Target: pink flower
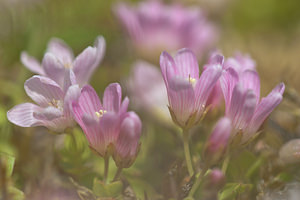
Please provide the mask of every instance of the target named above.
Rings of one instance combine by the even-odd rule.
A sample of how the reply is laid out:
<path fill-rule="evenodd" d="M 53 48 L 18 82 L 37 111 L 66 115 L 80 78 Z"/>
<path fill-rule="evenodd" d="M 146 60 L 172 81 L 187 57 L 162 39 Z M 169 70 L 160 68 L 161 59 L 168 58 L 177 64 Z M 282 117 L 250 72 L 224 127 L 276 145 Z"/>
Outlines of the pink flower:
<path fill-rule="evenodd" d="M 232 122 L 233 130 L 235 136 L 238 133 L 242 133 L 241 143 L 245 143 L 251 139 L 258 130 L 264 121 L 281 101 L 282 99 L 282 95 L 285 89 L 284 83 L 279 84 L 265 97 L 260 100 L 260 80 L 258 75 L 256 71 L 250 70 L 246 70 L 240 73 L 240 75 L 232 68 L 228 68 L 221 78 L 221 85 L 224 96 L 225 102 L 226 112 L 226 116 L 230 118 Z"/>
<path fill-rule="evenodd" d="M 30 70 L 35 73 L 46 76 L 57 82 L 61 87 L 63 84 L 64 72 L 69 69 L 73 69 L 76 79 L 77 83 L 82 86 L 88 82 L 91 76 L 94 71 L 98 66 L 103 57 L 105 49 L 105 42 L 104 37 L 100 36 L 96 39 L 94 47 L 88 47 L 74 59 L 73 53 L 70 47 L 65 44 L 62 40 L 55 38 L 51 39 L 48 45 L 47 51 L 45 55 L 41 64 L 34 58 L 30 56 L 25 52 L 22 52 L 21 56 L 21 60 L 24 65 Z"/>
<path fill-rule="evenodd" d="M 96 151 L 102 157 L 110 156 L 112 154 L 115 159 L 117 164 L 129 166 L 127 164 L 134 160 L 138 150 L 138 143 L 141 132 L 141 122 L 138 116 L 133 112 L 127 112 L 129 101 L 127 97 L 121 103 L 122 94 L 120 85 L 116 83 L 111 84 L 105 89 L 103 97 L 103 105 L 94 89 L 89 85 L 82 87 L 81 94 L 77 102 L 72 103 L 74 117 L 83 130 L 92 149 Z"/>
<path fill-rule="evenodd" d="M 145 54 L 152 54 L 155 52 L 161 52 L 164 50 L 172 52 L 178 49 L 187 47 L 193 50 L 198 56 L 202 56 L 204 52 L 216 42 L 217 38 L 218 32 L 212 23 L 208 22 L 204 14 L 199 9 L 187 8 L 177 4 L 169 5 L 164 5 L 161 1 L 155 0 L 150 1 L 150 0 L 138 4 L 136 7 L 130 6 L 124 3 L 117 4 L 115 8 L 115 12 L 122 24 L 123 24 L 136 48 L 140 51 L 145 52 Z"/>
<path fill-rule="evenodd" d="M 222 117 L 217 123 L 213 131 L 209 137 L 205 146 L 204 154 L 204 158 L 206 161 L 206 163 L 212 164 L 216 164 L 222 158 L 225 153 L 226 149 L 228 145 L 229 139 L 231 135 L 232 128 L 231 121 L 228 117 Z"/>
<path fill-rule="evenodd" d="M 167 107 L 168 101 L 167 93 L 162 75 L 158 68 L 146 62 L 142 61 L 139 61 L 134 64 L 132 72 L 128 82 L 129 84 L 129 90 L 131 98 L 134 102 L 135 107 L 142 109 L 147 112 L 149 112 L 155 117 L 157 117 L 165 121 L 169 121 L 170 117 L 169 111 Z"/>
<path fill-rule="evenodd" d="M 66 128 L 71 127 L 75 125 L 70 109 L 70 104 L 79 97 L 80 91 L 79 86 L 74 84 L 74 80 L 72 80 L 72 72 L 70 69 L 69 73 L 65 73 L 65 81 L 64 86 L 65 90 L 54 81 L 46 77 L 36 75 L 26 81 L 24 86 L 26 92 L 28 96 L 32 98 L 38 105 L 30 103 L 24 103 L 16 106 L 7 112 L 7 116 L 9 121 L 19 126 L 23 127 L 27 127 L 44 126 L 54 131 L 59 132 L 63 132 Z"/>
<path fill-rule="evenodd" d="M 236 53 L 234 57 L 229 57 L 231 58 L 224 59 L 224 57 L 218 50 L 213 52 L 212 52 L 208 61 L 208 65 L 204 65 L 204 69 L 208 68 L 206 67 L 215 63 L 220 63 L 218 64 L 222 65 L 223 69 L 233 68 L 238 74 L 239 77 L 244 71 L 249 70 L 255 70 L 256 66 L 255 60 L 254 62 L 249 55 L 243 55 L 239 52 Z M 211 106 L 211 107 L 215 107 L 219 106 L 223 97 L 220 81 L 218 81 L 213 90 L 208 100 L 207 104 Z"/>
<path fill-rule="evenodd" d="M 182 49 L 177 52 L 173 59 L 168 53 L 164 52 L 161 55 L 160 60 L 160 64 L 167 91 L 169 103 L 169 108 L 173 121 L 182 128 L 185 129 L 189 128 L 198 123 L 205 112 L 207 100 L 212 90 L 222 73 L 222 67 L 218 64 L 214 64 L 203 71 L 201 76 L 199 78 L 199 71 L 198 62 L 195 55 L 189 49 Z"/>

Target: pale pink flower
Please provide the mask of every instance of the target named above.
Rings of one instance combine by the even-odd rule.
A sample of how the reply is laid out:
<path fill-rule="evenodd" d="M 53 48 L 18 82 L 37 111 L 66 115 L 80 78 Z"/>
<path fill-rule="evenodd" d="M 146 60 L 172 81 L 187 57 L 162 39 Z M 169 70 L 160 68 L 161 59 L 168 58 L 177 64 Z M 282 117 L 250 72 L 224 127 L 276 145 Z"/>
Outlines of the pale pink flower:
<path fill-rule="evenodd" d="M 103 37 L 99 35 L 95 42 L 94 47 L 88 47 L 81 53 L 80 53 L 75 59 L 71 48 L 61 40 L 56 38 L 51 39 L 48 45 L 46 53 L 41 64 L 34 58 L 30 56 L 25 52 L 22 52 L 21 56 L 21 60 L 24 65 L 30 70 L 35 73 L 46 76 L 57 82 L 58 84 L 62 86 L 64 81 L 64 72 L 69 69 L 73 69 L 76 79 L 77 83 L 81 86 L 89 82 L 90 77 L 94 71 L 99 65 L 104 55 L 105 49 L 105 41 Z"/>
<path fill-rule="evenodd" d="M 170 121 L 171 118 L 167 107 L 168 101 L 167 93 L 166 89 L 162 75 L 160 71 L 157 67 L 150 64 L 144 61 L 139 61 L 134 64 L 133 69 L 128 81 L 129 90 L 130 96 L 134 103 L 135 107 L 143 110 L 150 113 L 154 116 L 165 121 Z"/>
<path fill-rule="evenodd" d="M 83 130 L 89 143 L 91 148 L 99 154 L 100 156 L 105 157 L 112 155 L 115 159 L 116 163 L 122 165 L 122 167 L 128 167 L 128 164 L 132 164 L 138 151 L 138 143 L 141 132 L 141 122 L 138 116 L 133 112 L 127 112 L 129 101 L 127 97 L 121 102 L 122 94 L 120 85 L 116 83 L 112 83 L 105 89 L 103 97 L 103 105 L 101 102 L 96 92 L 91 86 L 87 85 L 82 88 L 80 97 L 79 97 L 77 102 L 72 103 L 74 117 Z"/>
<path fill-rule="evenodd" d="M 198 123 L 205 112 L 207 100 L 212 90 L 222 73 L 222 67 L 218 64 L 214 64 L 203 71 L 199 78 L 199 69 L 198 62 L 195 55 L 189 49 L 182 49 L 177 52 L 173 59 L 167 52 L 162 52 L 160 59 L 160 64 L 167 91 L 169 104 L 169 108 L 173 121 L 183 129 L 189 128 Z"/>
<path fill-rule="evenodd" d="M 282 99 L 282 95 L 285 89 L 284 83 L 279 84 L 265 97 L 260 100 L 260 80 L 257 72 L 252 70 L 246 70 L 239 74 L 232 68 L 228 68 L 224 73 L 221 79 L 221 85 L 224 96 L 225 102 L 226 112 L 226 116 L 231 119 L 234 132 L 233 130 L 234 135 L 238 133 L 242 133 L 242 137 L 241 142 L 245 143 L 254 136 L 264 121 L 281 101 Z"/>
<path fill-rule="evenodd" d="M 19 126 L 23 127 L 27 127 L 44 126 L 54 131 L 59 132 L 63 132 L 66 128 L 71 127 L 75 125 L 70 109 L 71 103 L 79 97 L 80 91 L 80 87 L 75 83 L 74 76 L 71 70 L 65 73 L 65 78 L 64 89 L 60 86 L 54 81 L 46 77 L 36 75 L 26 81 L 24 85 L 27 95 L 39 105 L 28 103 L 24 103 L 16 106 L 7 112 L 7 116 L 9 121 Z"/>
<path fill-rule="evenodd" d="M 218 32 L 215 26 L 207 20 L 203 12 L 198 8 L 186 8 L 179 4 L 164 5 L 160 0 L 150 0 L 139 3 L 137 6 L 132 6 L 125 3 L 120 3 L 116 5 L 115 12 L 121 22 L 129 34 L 132 41 L 139 52 L 145 52 L 149 54 L 153 54 L 153 52 L 161 52 L 164 50 L 171 52 L 181 48 L 185 48 L 186 47 L 192 49 L 198 56 L 202 56 L 205 51 L 206 51 L 215 44 L 218 36 Z"/>

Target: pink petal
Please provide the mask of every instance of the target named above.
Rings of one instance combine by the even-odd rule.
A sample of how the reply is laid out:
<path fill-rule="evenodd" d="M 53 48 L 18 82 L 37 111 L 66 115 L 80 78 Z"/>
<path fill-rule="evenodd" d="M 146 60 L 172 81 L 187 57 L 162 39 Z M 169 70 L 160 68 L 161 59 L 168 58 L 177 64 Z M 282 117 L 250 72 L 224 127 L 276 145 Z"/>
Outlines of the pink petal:
<path fill-rule="evenodd" d="M 29 56 L 26 52 L 22 52 L 21 55 L 21 61 L 25 67 L 26 67 L 31 71 L 38 74 L 43 75 L 44 75 L 44 71 L 39 62 L 33 57 Z"/>
<path fill-rule="evenodd" d="M 42 125 L 42 122 L 34 117 L 34 113 L 37 112 L 39 112 L 43 109 L 38 106 L 34 104 L 30 103 L 23 103 L 25 104 L 20 104 L 14 107 L 7 112 L 7 117 L 9 121 L 19 126 L 24 127 L 31 127 L 38 126 Z"/>
<path fill-rule="evenodd" d="M 197 79 L 199 78 L 199 67 L 198 62 L 196 57 L 192 51 L 188 49 L 182 49 L 178 51 L 174 58 L 176 67 L 177 68 L 177 72 L 179 76 L 188 78 L 191 77 Z"/>
<path fill-rule="evenodd" d="M 119 112 L 121 103 L 122 93 L 120 85 L 117 83 L 112 83 L 105 89 L 103 99 L 103 106 L 106 111 L 117 113 Z"/>
<path fill-rule="evenodd" d="M 44 70 L 46 75 L 50 78 L 55 81 L 60 85 L 63 86 L 65 70 L 64 64 L 60 62 L 54 54 L 50 53 L 46 53 L 43 59 L 42 64 Z"/>
<path fill-rule="evenodd" d="M 283 83 L 281 83 L 277 85 L 271 92 L 272 93 L 276 93 L 277 92 L 281 94 L 282 96 L 285 90 L 285 84 Z"/>
<path fill-rule="evenodd" d="M 241 113 L 240 112 L 242 109 L 245 98 L 245 92 L 241 84 L 237 84 L 234 88 L 232 94 L 230 105 L 230 107 L 228 109 L 228 113 L 225 114 L 233 121 L 237 121 L 235 119 L 239 117 L 237 116 Z"/>
<path fill-rule="evenodd" d="M 73 55 L 72 49 L 62 40 L 57 38 L 52 38 L 48 44 L 47 52 L 54 54 L 56 58 L 58 58 L 61 63 L 64 64 L 72 64 L 74 56 Z"/>
<path fill-rule="evenodd" d="M 281 92 L 283 92 L 283 91 L 282 87 L 278 86 L 275 89 L 275 91 L 273 90 L 267 97 L 263 98 L 259 104 L 256 109 L 253 117 L 250 123 L 249 128 L 249 132 L 251 133 L 255 133 L 259 128 L 264 121 L 270 114 L 279 104 L 282 100 L 282 96 Z M 278 90 L 278 92 L 274 92 L 277 90 Z"/>
<path fill-rule="evenodd" d="M 129 105 L 129 98 L 127 97 L 125 97 L 121 105 L 120 110 L 120 115 L 122 115 L 126 113 Z"/>
<path fill-rule="evenodd" d="M 57 83 L 50 79 L 46 77 L 36 75 L 26 81 L 24 85 L 24 87 L 28 96 L 32 98 L 35 102 L 44 107 L 48 107 L 50 102 L 57 101 L 62 101 L 64 96 L 63 92 Z"/>
<path fill-rule="evenodd" d="M 137 115 L 133 112 L 129 112 L 125 118 L 122 122 L 119 136 L 117 140 L 116 148 L 118 153 L 121 157 L 131 156 L 135 156 L 137 152 L 137 149 L 141 135 L 142 125 L 141 121 Z"/>
<path fill-rule="evenodd" d="M 244 88 L 245 89 L 249 89 L 253 90 L 256 96 L 257 102 L 257 104 L 260 98 L 260 81 L 259 76 L 257 72 L 252 70 L 247 70 L 243 72 L 240 77 L 240 80 Z"/>
<path fill-rule="evenodd" d="M 97 49 L 94 47 L 87 47 L 82 53 L 77 56 L 74 62 L 74 72 L 76 76 L 77 80 L 77 82 L 81 85 L 82 85 L 86 84 L 89 80 L 89 79 L 92 74 L 93 70 L 95 67 L 97 59 Z"/>
<path fill-rule="evenodd" d="M 227 68 L 223 73 L 220 79 L 220 83 L 221 87 L 224 97 L 225 102 L 226 114 L 227 114 L 230 107 L 233 92 L 234 88 L 237 83 L 239 79 L 237 72 L 232 68 Z"/>
<path fill-rule="evenodd" d="M 47 107 L 43 109 L 39 112 L 35 112 L 34 115 L 35 118 L 41 120 L 45 120 L 50 121 L 56 118 L 59 118 L 63 116 L 63 112 L 59 109 L 52 106 L 48 106 L 50 107 Z"/>
<path fill-rule="evenodd" d="M 67 69 L 65 70 L 64 79 L 63 88 L 64 92 L 66 92 L 70 86 L 77 84 L 75 75 L 72 69 Z"/>
<path fill-rule="evenodd" d="M 82 88 L 80 98 L 79 96 L 78 102 L 82 110 L 82 112 L 92 116 L 96 116 L 95 112 L 99 112 L 99 110 L 103 108 L 101 104 L 100 100 L 96 92 L 90 85 L 87 85 Z"/>
<path fill-rule="evenodd" d="M 135 13 L 135 12 L 124 3 L 118 3 L 114 8 L 114 12 L 117 16 L 123 25 L 126 29 L 132 39 L 139 40 L 141 36 L 142 32 L 141 26 Z"/>
<path fill-rule="evenodd" d="M 196 107 L 201 108 L 206 105 L 206 102 L 213 89 L 220 77 L 222 73 L 222 69 L 221 65 L 212 65 L 202 72 L 202 73 L 199 80 L 197 82 L 195 86 L 195 101 L 196 99 L 195 105 Z"/>
<path fill-rule="evenodd" d="M 101 133 L 102 133 L 104 138 L 105 146 L 107 146 L 111 143 L 115 144 L 116 141 L 118 137 L 120 129 L 120 119 L 118 114 L 107 112 L 101 117 L 100 122 L 100 127 Z"/>
<path fill-rule="evenodd" d="M 177 73 L 177 69 L 176 68 L 174 59 L 166 52 L 163 52 L 160 57 L 160 66 L 163 77 L 166 84 L 166 87 L 168 87 L 168 80 L 167 82 L 168 77 L 172 77 L 173 76 Z"/>
<path fill-rule="evenodd" d="M 73 85 L 69 87 L 65 95 L 64 100 L 64 115 L 67 117 L 71 117 L 72 103 L 73 102 L 78 100 L 80 96 L 81 92 L 81 90 L 78 85 Z"/>

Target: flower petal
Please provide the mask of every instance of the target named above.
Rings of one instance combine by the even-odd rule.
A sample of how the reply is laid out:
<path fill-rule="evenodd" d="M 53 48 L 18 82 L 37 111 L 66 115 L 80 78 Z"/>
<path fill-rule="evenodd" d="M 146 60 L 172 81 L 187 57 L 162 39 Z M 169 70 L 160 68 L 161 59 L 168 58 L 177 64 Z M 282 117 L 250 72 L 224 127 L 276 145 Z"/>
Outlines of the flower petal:
<path fill-rule="evenodd" d="M 73 85 L 69 87 L 65 95 L 64 100 L 64 115 L 71 118 L 72 116 L 71 117 L 72 102 L 77 101 L 80 96 L 81 92 L 81 90 L 78 85 Z"/>
<path fill-rule="evenodd" d="M 64 96 L 63 92 L 57 83 L 50 79 L 46 77 L 36 75 L 26 81 L 24 85 L 25 90 L 28 96 L 30 97 L 37 103 L 43 107 L 48 107 L 50 102 L 51 104 L 54 100 L 56 103 L 60 103 L 58 101 L 62 101 Z"/>
<path fill-rule="evenodd" d="M 253 90 L 256 96 L 257 102 L 258 104 L 260 97 L 260 81 L 259 76 L 257 72 L 253 70 L 247 70 L 243 72 L 240 77 L 240 80 L 244 88 L 245 89 L 249 89 Z"/>
<path fill-rule="evenodd" d="M 101 117 L 100 122 L 100 127 L 101 133 L 102 133 L 104 138 L 105 146 L 106 147 L 111 143 L 115 144 L 116 141 L 119 135 L 120 127 L 120 120 L 119 115 L 111 112 L 107 112 Z"/>
<path fill-rule="evenodd" d="M 46 75 L 50 78 L 55 81 L 61 86 L 63 86 L 65 70 L 64 64 L 60 62 L 54 54 L 50 53 L 46 53 L 43 59 L 42 64 L 44 70 Z"/>
<path fill-rule="evenodd" d="M 160 66 L 163 77 L 164 80 L 167 88 L 168 88 L 168 80 L 167 82 L 168 77 L 172 77 L 173 76 L 177 73 L 177 69 L 176 68 L 174 59 L 166 52 L 163 52 L 160 57 Z"/>
<path fill-rule="evenodd" d="M 31 127 L 38 126 L 42 125 L 42 122 L 34 117 L 34 113 L 36 112 L 40 112 L 42 109 L 42 108 L 34 104 L 30 103 L 23 103 L 25 104 L 20 104 L 14 107 L 7 112 L 7 117 L 9 121 L 19 126 L 24 127 Z"/>
<path fill-rule="evenodd" d="M 188 78 L 191 77 L 197 79 L 199 78 L 199 67 L 197 59 L 195 55 L 191 50 L 187 49 L 180 49 L 175 56 L 174 61 L 175 59 L 175 63 L 177 70 L 177 75 Z"/>
<path fill-rule="evenodd" d="M 197 82 L 195 86 L 195 100 L 196 100 L 195 104 L 196 108 L 201 108 L 206 105 L 206 102 L 211 93 L 211 92 L 219 79 L 222 73 L 222 69 L 221 65 L 212 65 L 202 72 L 202 73 L 199 80 Z"/>
<path fill-rule="evenodd" d="M 33 57 L 29 56 L 26 52 L 22 52 L 21 55 L 21 61 L 25 67 L 29 69 L 31 71 L 38 74 L 43 75 L 44 75 L 44 72 L 43 68 L 42 68 L 40 63 Z"/>
<path fill-rule="evenodd" d="M 232 68 L 227 68 L 223 73 L 220 79 L 220 83 L 222 91 L 224 96 L 225 104 L 226 114 L 229 112 L 230 106 L 232 100 L 232 96 L 234 88 L 236 85 L 239 79 L 237 72 Z"/>
<path fill-rule="evenodd" d="M 95 43 L 95 47 L 87 47 L 81 54 L 77 56 L 74 62 L 74 72 L 76 76 L 78 82 L 80 86 L 81 85 L 87 84 L 93 72 L 99 64 L 102 59 L 104 55 L 105 49 L 105 42 L 104 37 L 100 36 L 96 39 Z"/>
<path fill-rule="evenodd" d="M 56 38 L 52 38 L 48 44 L 47 51 L 48 52 L 54 54 L 56 58 L 58 58 L 61 63 L 64 64 L 72 64 L 74 58 L 72 50 L 63 40 Z"/>
<path fill-rule="evenodd" d="M 76 78 L 74 73 L 72 69 L 66 69 L 65 71 L 64 78 L 63 89 L 65 93 L 69 88 L 70 87 L 73 85 L 74 85 L 78 82 L 76 82 Z"/>
<path fill-rule="evenodd" d="M 90 85 L 87 85 L 82 88 L 80 96 L 78 100 L 78 102 L 82 110 L 82 112 L 87 114 L 91 116 L 95 116 L 96 115 L 95 112 L 99 112 L 99 110 L 103 108 L 101 104 L 100 100 L 96 92 Z"/>
<path fill-rule="evenodd" d="M 251 121 L 248 129 L 249 129 L 248 133 L 255 133 L 259 128 L 264 121 L 270 114 L 279 104 L 282 100 L 282 94 L 280 92 L 282 92 L 283 92 L 281 88 L 277 86 L 275 89 L 275 91 L 273 90 L 267 97 L 263 98 L 259 104 L 256 109 L 253 117 Z M 278 89 L 279 92 L 275 92 Z"/>
<path fill-rule="evenodd" d="M 112 83 L 105 89 L 103 99 L 103 106 L 106 111 L 117 113 L 119 112 L 121 103 L 122 93 L 120 85 L 117 83 Z"/>
<path fill-rule="evenodd" d="M 59 109 L 52 106 L 48 106 L 50 107 L 47 107 L 43 109 L 39 112 L 35 112 L 34 115 L 35 118 L 41 120 L 46 120 L 50 121 L 56 118 L 62 117 L 63 116 L 63 112 Z"/>

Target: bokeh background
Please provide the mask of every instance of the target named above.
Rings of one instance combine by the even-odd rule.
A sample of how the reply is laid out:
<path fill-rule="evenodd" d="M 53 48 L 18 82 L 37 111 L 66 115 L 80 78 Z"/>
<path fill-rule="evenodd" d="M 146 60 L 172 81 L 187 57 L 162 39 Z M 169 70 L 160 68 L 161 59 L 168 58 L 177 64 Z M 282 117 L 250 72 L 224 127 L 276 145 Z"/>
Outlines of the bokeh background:
<path fill-rule="evenodd" d="M 20 128 L 8 122 L 6 116 L 7 110 L 19 103 L 31 100 L 26 96 L 23 86 L 25 80 L 34 75 L 20 63 L 20 53 L 25 51 L 41 60 L 44 54 L 48 40 L 53 37 L 61 38 L 70 45 L 76 55 L 93 42 L 98 35 L 103 35 L 108 45 L 104 59 L 92 77 L 91 84 L 100 95 L 109 82 L 119 82 L 124 83 L 131 70 L 132 63 L 140 57 L 134 52 L 126 34 L 112 11 L 112 6 L 118 1 L 101 0 L 0 0 L 0 152 L 15 156 L 15 163 L 12 178 L 9 180 L 10 184 L 22 191 L 32 199 L 40 199 L 50 195 L 56 194 L 60 197 L 74 199 L 78 198 L 74 190 L 75 183 L 69 180 L 69 176 L 82 185 L 92 188 L 94 178 L 102 171 L 102 160 L 89 151 L 84 137 L 78 128 L 75 148 L 73 138 L 49 134 L 45 128 Z M 225 56 L 232 56 L 236 50 L 250 54 L 257 64 L 257 69 L 261 77 L 263 97 L 279 82 L 284 81 L 287 86 L 284 102 L 270 120 L 271 126 L 277 131 L 271 142 L 278 149 L 285 141 L 300 136 L 299 110 L 300 102 L 299 94 L 300 90 L 299 78 L 300 66 L 300 1 L 294 0 L 182 0 L 177 2 L 203 9 L 207 14 L 209 19 L 219 27 L 220 37 L 216 47 L 222 51 Z M 175 148 L 181 145 L 181 141 L 167 128 L 163 126 L 156 126 L 150 122 L 144 124 L 143 148 L 135 165 L 124 172 L 128 177 L 129 183 L 136 183 L 138 196 L 144 196 L 144 190 L 148 191 L 149 198 L 168 191 L 163 187 L 165 174 L 182 154 L 181 148 Z M 147 113 L 140 113 L 144 122 L 148 119 Z M 204 63 L 208 59 L 204 57 L 200 62 Z M 159 59 L 153 61 L 158 65 Z M 168 3 L 176 2 L 169 0 Z M 54 148 L 56 153 L 53 155 Z"/>

